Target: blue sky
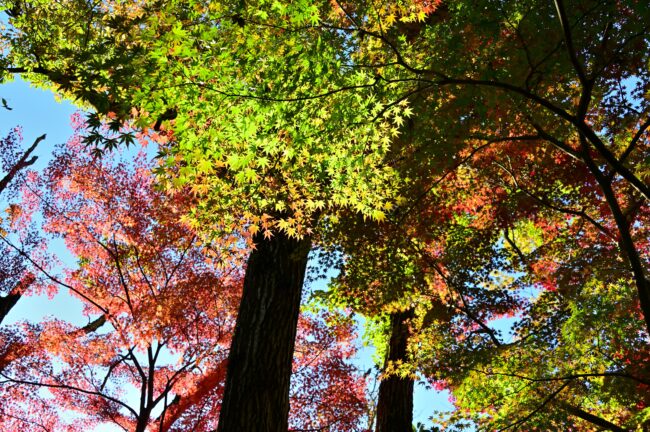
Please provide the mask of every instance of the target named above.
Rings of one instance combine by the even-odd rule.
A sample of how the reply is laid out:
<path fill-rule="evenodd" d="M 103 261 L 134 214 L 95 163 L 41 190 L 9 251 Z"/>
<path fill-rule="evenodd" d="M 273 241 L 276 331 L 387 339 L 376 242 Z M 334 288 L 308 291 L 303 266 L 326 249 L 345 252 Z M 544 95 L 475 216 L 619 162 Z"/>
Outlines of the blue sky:
<path fill-rule="evenodd" d="M 15 126 L 21 126 L 23 130 L 24 144 L 31 144 L 35 138 L 43 134 L 47 134 L 46 140 L 39 145 L 36 154 L 39 158 L 35 168 L 40 169 L 46 166 L 56 145 L 65 142 L 73 133 L 70 123 L 70 116 L 80 108 L 66 101 L 59 101 L 52 92 L 33 87 L 20 79 L 0 85 L 0 97 L 4 98 L 12 111 L 0 110 L 0 134 L 4 135 Z M 85 324 L 89 320 L 82 315 L 80 302 L 68 295 L 65 291 L 60 291 L 53 300 L 43 296 L 24 297 L 10 313 L 3 325 L 11 324 L 21 320 L 39 321 L 48 316 L 64 319 L 79 325 Z M 448 394 L 425 390 L 423 386 L 416 385 L 414 408 L 414 421 L 428 424 L 427 420 L 434 410 L 450 410 L 452 405 L 448 402 Z M 373 365 L 372 359 L 373 347 L 362 348 L 355 362 L 364 371 Z M 74 262 L 62 243 L 53 243 L 51 251 L 68 263 Z M 109 426 L 98 427 L 95 432 L 111 432 L 119 429 Z"/>

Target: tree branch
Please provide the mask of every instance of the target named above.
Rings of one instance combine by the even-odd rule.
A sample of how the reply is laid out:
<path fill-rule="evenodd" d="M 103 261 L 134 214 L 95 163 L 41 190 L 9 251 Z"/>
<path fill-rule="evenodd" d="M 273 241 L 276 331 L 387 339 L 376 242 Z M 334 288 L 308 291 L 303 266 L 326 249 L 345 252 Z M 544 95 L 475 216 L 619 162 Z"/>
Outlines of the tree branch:
<path fill-rule="evenodd" d="M 620 157 L 619 160 L 623 163 L 631 153 L 633 151 L 642 135 L 644 134 L 650 125 L 650 117 L 641 125 L 629 143 L 627 147 Z"/>
<path fill-rule="evenodd" d="M 46 134 L 43 134 L 35 140 L 33 144 L 25 151 L 19 160 L 0 181 L 0 193 L 6 189 L 6 188 L 19 172 L 23 169 L 34 164 L 37 159 L 37 156 L 33 156 L 32 158 L 28 159 L 31 154 L 36 148 L 40 142 L 46 138 Z"/>
<path fill-rule="evenodd" d="M 562 390 L 568 386 L 570 382 L 566 382 L 556 390 L 546 397 L 539 406 L 532 410 L 529 414 L 513 423 L 499 430 L 501 432 L 512 428 L 520 425 L 526 422 L 532 418 L 554 399 Z"/>
<path fill-rule="evenodd" d="M 577 57 L 571 32 L 571 29 L 562 0 L 555 0 L 554 2 L 563 32 L 566 47 L 568 54 L 580 81 L 583 86 L 587 83 L 588 80 L 582 66 Z"/>
<path fill-rule="evenodd" d="M 92 391 L 64 384 L 53 384 L 34 381 L 23 380 L 10 377 L 2 372 L 0 372 L 0 375 L 8 381 L 16 384 L 59 389 L 77 392 L 99 397 L 115 403 L 123 407 L 135 416 L 137 417 L 137 413 L 130 406 L 115 398 L 97 391 Z"/>

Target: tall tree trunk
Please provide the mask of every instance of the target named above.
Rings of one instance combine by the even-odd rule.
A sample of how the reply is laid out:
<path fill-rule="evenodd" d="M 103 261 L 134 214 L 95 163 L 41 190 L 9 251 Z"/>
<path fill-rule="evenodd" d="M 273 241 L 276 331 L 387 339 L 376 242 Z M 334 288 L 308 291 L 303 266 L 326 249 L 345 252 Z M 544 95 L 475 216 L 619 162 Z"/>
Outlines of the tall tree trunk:
<path fill-rule="evenodd" d="M 250 255 L 245 275 L 242 298 L 229 356 L 224 394 L 217 432 L 284 432 L 288 431 L 289 389 L 293 354 L 302 290 L 307 263 L 307 258 L 311 244 L 309 239 L 298 240 L 289 238 L 283 233 L 279 232 L 266 241 L 260 234 L 255 237 L 257 247 Z"/>
<path fill-rule="evenodd" d="M 377 419 L 376 432 L 412 432 L 414 379 L 408 377 L 404 378 L 395 375 L 391 375 L 381 381 L 379 389 L 379 396 L 377 408 Z M 386 367 L 389 362 L 406 361 L 408 339 L 409 335 L 408 322 L 414 315 L 413 309 L 391 314 L 391 331 L 390 340 L 385 362 Z"/>

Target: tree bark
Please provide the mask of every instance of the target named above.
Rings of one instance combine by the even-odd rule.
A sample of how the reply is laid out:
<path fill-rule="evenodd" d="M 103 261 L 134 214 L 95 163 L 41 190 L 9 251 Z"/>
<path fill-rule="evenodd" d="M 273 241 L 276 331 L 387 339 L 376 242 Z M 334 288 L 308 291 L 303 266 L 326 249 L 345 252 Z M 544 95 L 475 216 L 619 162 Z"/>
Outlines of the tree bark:
<path fill-rule="evenodd" d="M 289 387 L 294 347 L 302 290 L 311 241 L 307 239 L 298 240 L 287 237 L 284 233 L 278 232 L 267 241 L 259 234 L 254 239 L 258 245 L 249 258 L 244 280 L 243 293 L 229 355 L 224 393 L 217 432 L 286 432 L 288 428 L 289 400 Z"/>
<path fill-rule="evenodd" d="M 413 402 L 414 380 L 409 377 L 404 378 L 395 375 L 391 375 L 381 381 L 379 389 L 379 395 L 377 409 L 377 419 L 376 432 L 412 432 L 413 413 Z M 391 314 L 391 332 L 388 350 L 386 357 L 385 366 L 392 362 L 407 360 L 407 348 L 409 333 L 408 322 L 413 316 L 413 309 Z"/>

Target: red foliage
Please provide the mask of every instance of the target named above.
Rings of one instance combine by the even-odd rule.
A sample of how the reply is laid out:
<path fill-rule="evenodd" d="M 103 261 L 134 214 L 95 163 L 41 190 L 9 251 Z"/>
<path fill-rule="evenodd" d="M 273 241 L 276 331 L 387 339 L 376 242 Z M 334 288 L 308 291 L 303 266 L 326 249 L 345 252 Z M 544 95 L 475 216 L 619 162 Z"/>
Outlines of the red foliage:
<path fill-rule="evenodd" d="M 4 369 L 0 385 L 0 396 L 10 401 L 1 408 L 0 429 L 87 431 L 102 423 L 113 423 L 127 430 L 208 431 L 216 427 L 225 376 L 225 366 L 241 290 L 245 241 L 230 238 L 205 244 L 181 221 L 192 200 L 180 194 L 169 196 L 155 187 L 151 173 L 152 164 L 142 151 L 134 157 L 127 152 L 98 158 L 90 154 L 77 135 L 60 150 L 43 179 L 35 179 L 25 200 L 43 210 L 45 231 L 62 239 L 78 261 L 78 267 L 68 270 L 60 284 L 83 304 L 84 315 L 96 318 L 84 327 L 53 319 L 41 323 L 8 329 L 2 348 Z M 292 423 L 300 429 L 330 425 L 332 431 L 358 430 L 358 423 L 365 410 L 365 381 L 348 362 L 354 353 L 352 323 L 329 315 L 301 317 L 292 396 Z M 37 414 L 31 407 L 47 407 Z"/>

